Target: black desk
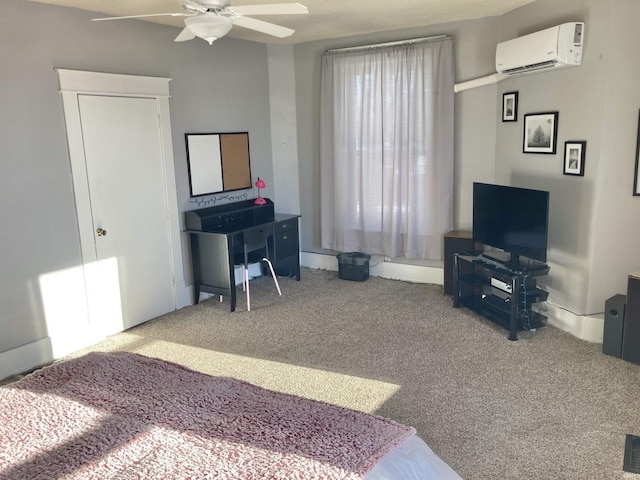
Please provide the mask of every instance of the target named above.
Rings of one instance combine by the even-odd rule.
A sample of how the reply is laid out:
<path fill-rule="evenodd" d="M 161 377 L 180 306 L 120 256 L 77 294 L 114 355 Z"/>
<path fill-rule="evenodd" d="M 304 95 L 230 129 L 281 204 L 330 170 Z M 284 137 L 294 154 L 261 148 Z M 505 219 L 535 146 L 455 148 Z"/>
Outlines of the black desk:
<path fill-rule="evenodd" d="M 263 224 L 271 224 L 273 228 L 268 241 L 269 255 L 277 275 L 285 276 L 295 276 L 299 282 L 300 277 L 298 219 L 301 215 L 287 214 L 273 214 L 273 202 L 268 201 L 267 205 L 257 206 L 251 200 L 188 212 L 186 212 L 186 227 L 190 237 L 194 285 L 194 304 L 199 302 L 200 291 L 230 297 L 230 311 L 234 312 L 236 304 L 236 289 L 234 255 L 243 251 L 242 233 L 244 229 Z"/>

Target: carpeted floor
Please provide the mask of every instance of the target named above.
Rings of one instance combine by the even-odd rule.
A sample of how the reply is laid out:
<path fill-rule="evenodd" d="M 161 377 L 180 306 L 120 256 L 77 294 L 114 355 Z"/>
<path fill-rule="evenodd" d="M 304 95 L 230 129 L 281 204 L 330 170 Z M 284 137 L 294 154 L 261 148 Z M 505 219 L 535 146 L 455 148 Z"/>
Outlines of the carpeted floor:
<path fill-rule="evenodd" d="M 301 282 L 281 278 L 282 297 L 278 297 L 270 277 L 252 280 L 252 311 L 247 313 L 241 292 L 237 312 L 229 313 L 228 302 L 211 299 L 163 316 L 112 337 L 76 355 L 91 351 L 132 351 L 173 361 L 207 373 L 235 377 L 261 386 L 379 414 L 416 428 L 418 433 L 438 455 L 466 479 L 547 479 L 584 480 L 640 479 L 622 470 L 626 434 L 640 435 L 640 366 L 601 354 L 601 344 L 589 344 L 550 326 L 511 343 L 505 330 L 465 309 L 454 309 L 440 286 L 408 283 L 372 277 L 363 283 L 339 280 L 336 272 L 303 270 Z"/>

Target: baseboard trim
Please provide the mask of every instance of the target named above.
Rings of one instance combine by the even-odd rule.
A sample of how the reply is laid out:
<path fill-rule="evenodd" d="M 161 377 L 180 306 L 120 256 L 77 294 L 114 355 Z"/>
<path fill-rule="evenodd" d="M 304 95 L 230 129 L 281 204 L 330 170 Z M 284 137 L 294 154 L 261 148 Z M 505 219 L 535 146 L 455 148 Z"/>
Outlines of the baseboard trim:
<path fill-rule="evenodd" d="M 47 364 L 53 360 L 53 353 L 50 339 L 47 337 L 36 341 L 4 352 L 0 352 L 0 379 L 1 379 L 30 370 L 41 365 Z"/>
<path fill-rule="evenodd" d="M 444 280 L 443 269 L 439 267 L 435 267 L 405 264 L 381 260 L 378 262 L 370 262 L 370 275 L 373 276 L 417 283 L 428 283 L 442 285 Z M 300 257 L 301 266 L 309 268 L 338 271 L 338 261 L 335 255 L 321 254 L 309 252 L 301 252 Z"/>
<path fill-rule="evenodd" d="M 546 313 L 548 320 L 548 324 L 560 329 L 582 340 L 594 343 L 603 343 L 604 321 L 604 314 L 585 316 L 576 314 L 550 302 L 545 303 L 547 309 Z"/>
<path fill-rule="evenodd" d="M 176 296 L 176 310 L 193 304 L 192 297 L 193 299 L 193 286 L 189 287 L 187 286 L 185 281 L 184 280 L 175 282 Z"/>
<path fill-rule="evenodd" d="M 604 315 L 594 315 L 588 316 L 575 314 L 559 306 L 546 302 L 546 313 L 548 320 L 548 324 L 560 329 L 582 340 L 595 343 L 603 343 Z M 442 268 L 395 263 L 386 261 L 381 261 L 376 264 L 370 264 L 370 275 L 379 277 L 419 283 L 428 283 L 442 285 L 444 280 Z M 301 252 L 300 259 L 302 267 L 338 271 L 338 259 L 333 255 L 321 254 L 309 252 Z"/>

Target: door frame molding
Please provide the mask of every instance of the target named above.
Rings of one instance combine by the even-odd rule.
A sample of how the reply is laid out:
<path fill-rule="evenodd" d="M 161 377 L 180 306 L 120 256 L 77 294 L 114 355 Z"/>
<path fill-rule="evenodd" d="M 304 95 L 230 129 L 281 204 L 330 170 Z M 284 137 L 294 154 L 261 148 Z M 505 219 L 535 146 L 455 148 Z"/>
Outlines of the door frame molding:
<path fill-rule="evenodd" d="M 79 103 L 78 96 L 84 94 L 93 95 L 130 96 L 155 99 L 158 107 L 164 184 L 164 191 L 166 199 L 173 278 L 174 306 L 180 308 L 190 304 L 190 297 L 185 281 L 181 242 L 180 226 L 169 107 L 169 78 L 106 73 L 56 68 L 59 80 L 59 91 L 63 105 L 78 225 L 82 260 L 86 276 L 88 272 L 86 267 L 97 260 L 97 254 L 86 163 L 83 142 Z M 89 321 L 91 324 L 91 308 L 89 308 Z"/>

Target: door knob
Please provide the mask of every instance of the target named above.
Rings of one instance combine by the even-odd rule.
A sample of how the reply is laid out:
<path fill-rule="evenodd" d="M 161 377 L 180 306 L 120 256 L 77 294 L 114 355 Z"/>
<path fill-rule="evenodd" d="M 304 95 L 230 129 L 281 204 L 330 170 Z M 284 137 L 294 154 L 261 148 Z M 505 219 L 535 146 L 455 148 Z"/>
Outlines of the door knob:
<path fill-rule="evenodd" d="M 97 234 L 97 236 L 105 236 L 107 235 L 107 231 L 101 228 L 98 228 L 96 232 Z"/>

